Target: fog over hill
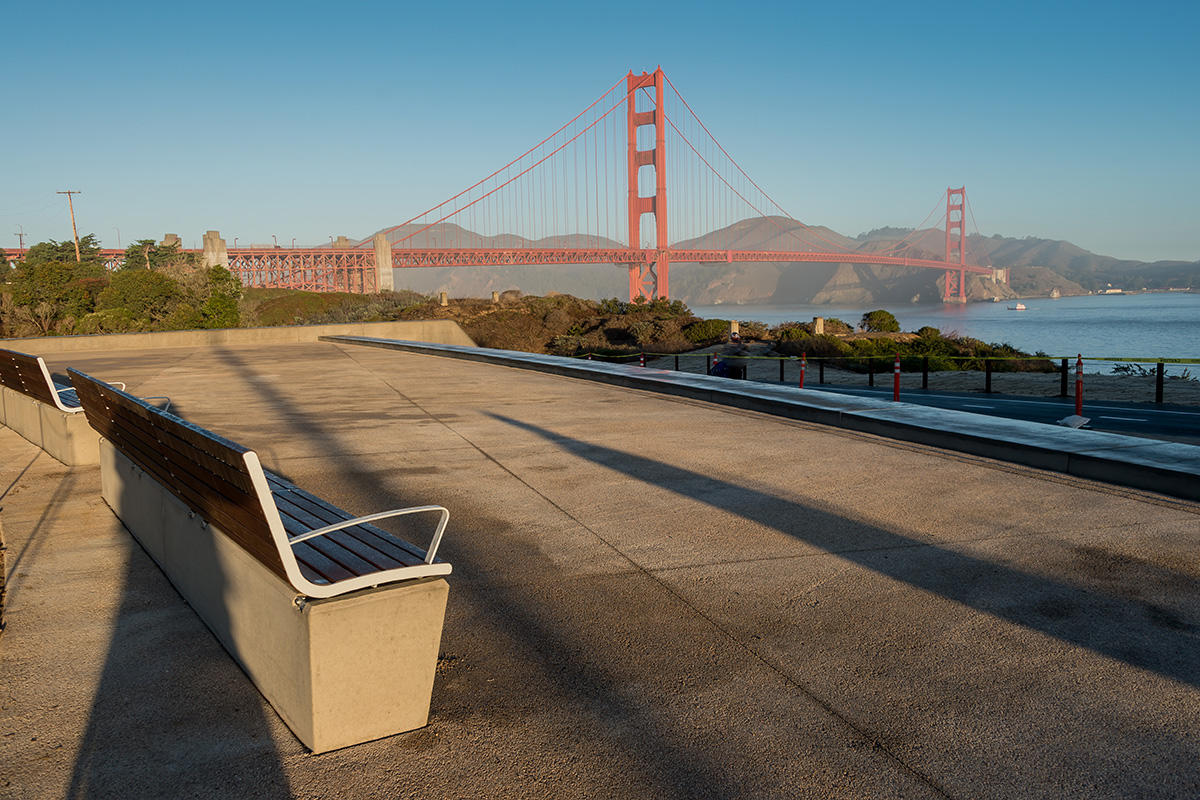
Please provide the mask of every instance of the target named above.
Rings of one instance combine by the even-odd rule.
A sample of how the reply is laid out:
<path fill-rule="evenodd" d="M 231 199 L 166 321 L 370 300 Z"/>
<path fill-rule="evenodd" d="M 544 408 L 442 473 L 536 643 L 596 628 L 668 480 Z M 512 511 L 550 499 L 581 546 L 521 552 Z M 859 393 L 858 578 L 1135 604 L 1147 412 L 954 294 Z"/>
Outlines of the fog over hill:
<path fill-rule="evenodd" d="M 724 303 L 767 304 L 899 304 L 936 302 L 942 295 L 943 272 L 934 269 L 805 262 L 744 262 L 699 264 L 675 263 L 671 264 L 671 296 L 697 306 Z M 968 276 L 968 298 L 976 300 L 1046 295 L 1055 290 L 1065 295 L 1101 290 L 1110 285 L 1123 289 L 1200 287 L 1200 261 L 1139 262 L 1098 255 L 1061 240 L 973 235 L 968 238 L 969 261 L 978 264 L 1010 268 L 1010 285 L 1002 286 L 976 276 Z M 881 228 L 851 238 L 821 226 L 808 227 L 781 216 L 745 220 L 673 246 L 685 249 L 713 249 L 877 252 L 888 251 L 903 243 L 902 256 L 938 259 L 944 256 L 945 235 L 942 229 Z M 544 266 L 396 269 L 396 286 L 427 293 L 444 290 L 455 296 L 486 296 L 491 292 L 517 288 L 528 294 L 565 293 L 587 298 L 620 297 L 627 293 L 627 268 L 613 265 L 552 265 Z M 444 222 L 421 232 L 411 240 L 415 247 L 624 247 L 622 243 L 596 236 L 572 235 L 530 240 L 514 235 L 484 236 Z M 394 243 L 420 228 L 407 226 L 387 233 Z"/>

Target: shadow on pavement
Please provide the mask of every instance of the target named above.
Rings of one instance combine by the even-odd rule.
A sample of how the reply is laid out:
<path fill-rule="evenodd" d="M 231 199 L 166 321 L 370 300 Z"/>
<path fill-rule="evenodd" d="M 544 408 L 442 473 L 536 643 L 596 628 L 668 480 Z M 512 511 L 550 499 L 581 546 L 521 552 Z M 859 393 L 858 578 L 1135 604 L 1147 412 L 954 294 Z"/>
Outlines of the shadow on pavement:
<path fill-rule="evenodd" d="M 834 536 L 826 531 L 844 531 L 833 514 L 772 495 L 648 458 L 565 436 L 532 424 L 487 411 L 492 418 L 550 441 L 572 454 L 648 484 L 655 485 L 724 510 L 796 538 L 871 571 L 1125 663 L 1194 686 L 1200 686 L 1200 619 L 1182 608 L 1195 609 L 1194 601 L 1173 609 L 1044 576 L 1037 575 L 872 526 L 861 526 L 871 545 L 860 550 L 841 533 Z M 1116 566 L 1127 571 L 1121 582 L 1151 588 L 1166 588 L 1175 597 L 1200 598 L 1200 580 L 1153 564 L 1126 560 Z M 932 558 L 878 558 L 880 549 L 924 548 Z M 1080 558 L 1094 560 L 1101 557 L 1080 549 Z"/>

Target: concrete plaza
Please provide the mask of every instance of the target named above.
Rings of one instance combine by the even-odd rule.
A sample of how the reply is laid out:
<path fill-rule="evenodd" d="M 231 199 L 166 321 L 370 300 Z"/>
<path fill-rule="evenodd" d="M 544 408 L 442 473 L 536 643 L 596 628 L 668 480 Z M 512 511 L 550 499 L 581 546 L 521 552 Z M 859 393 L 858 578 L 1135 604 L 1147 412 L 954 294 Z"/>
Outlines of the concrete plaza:
<path fill-rule="evenodd" d="M 424 502 L 446 505 L 453 516 L 440 554 L 455 566 L 428 728 L 319 756 L 309 756 L 100 500 L 98 468 L 66 468 L 0 427 L 0 491 L 9 576 L 8 626 L 0 640 L 0 797 L 957 797 L 1195 797 L 1200 785 L 1200 505 L 991 460 L 713 405 L 510 368 L 342 344 L 304 343 L 61 355 L 50 363 L 125 382 L 138 395 L 169 395 L 179 415 L 258 451 L 265 465 L 355 514 Z"/>

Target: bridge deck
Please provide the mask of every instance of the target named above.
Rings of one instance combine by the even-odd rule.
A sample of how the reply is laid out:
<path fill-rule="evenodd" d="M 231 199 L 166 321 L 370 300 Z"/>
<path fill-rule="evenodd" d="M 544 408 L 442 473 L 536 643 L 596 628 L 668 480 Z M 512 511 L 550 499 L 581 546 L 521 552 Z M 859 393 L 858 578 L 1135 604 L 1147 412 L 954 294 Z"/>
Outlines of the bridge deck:
<path fill-rule="evenodd" d="M 0 787 L 19 796 L 345 796 L 772 797 L 788 796 L 1055 797 L 1188 796 L 1200 789 L 1200 651 L 1200 575 L 1194 558 L 1200 506 L 1011 465 L 693 402 L 490 365 L 328 343 L 71 356 L 70 363 L 92 373 L 122 376 L 138 394 L 170 394 L 182 415 L 260 451 L 265 463 L 349 510 L 402 505 L 415 498 L 447 505 L 454 514 L 444 547 L 456 567 L 429 729 L 309 758 L 99 500 L 96 469 L 66 470 L 0 428 L 0 490 L 11 577 L 7 628 L 0 649 Z"/>

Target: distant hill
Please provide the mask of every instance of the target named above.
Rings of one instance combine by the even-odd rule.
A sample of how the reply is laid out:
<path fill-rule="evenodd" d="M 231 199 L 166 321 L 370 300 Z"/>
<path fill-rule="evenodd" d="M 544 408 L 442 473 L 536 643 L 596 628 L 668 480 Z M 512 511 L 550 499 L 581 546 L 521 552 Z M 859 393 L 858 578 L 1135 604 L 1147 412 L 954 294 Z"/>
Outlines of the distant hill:
<path fill-rule="evenodd" d="M 765 304 L 902 304 L 936 302 L 942 295 L 943 273 L 939 270 L 831 263 L 747 263 L 671 264 L 671 296 L 697 306 L 724 303 Z M 1113 287 L 1125 289 L 1200 287 L 1200 262 L 1161 261 L 1149 263 L 1097 255 L 1064 241 L 977 235 L 967 238 L 971 262 L 1011 269 L 1008 287 L 976 276 L 968 276 L 968 299 L 983 300 L 1047 295 L 1056 290 L 1064 296 Z M 627 291 L 627 269 L 608 265 L 553 265 L 545 266 L 397 269 L 396 286 L 426 293 L 443 290 L 456 297 L 479 297 L 515 288 L 532 295 L 559 292 L 595 299 L 624 295 Z M 946 234 L 940 229 L 881 228 L 850 238 L 822 226 L 809 227 L 785 217 L 766 217 L 743 221 L 697 238 L 677 243 L 681 248 L 882 252 L 904 244 L 903 254 L 919 258 L 942 258 Z M 525 247 L 619 247 L 623 244 L 601 237 L 579 235 L 530 240 L 517 235 L 481 236 L 456 225 L 437 224 L 413 237 L 414 246 Z M 410 225 L 387 234 L 394 243 L 417 229 Z"/>

